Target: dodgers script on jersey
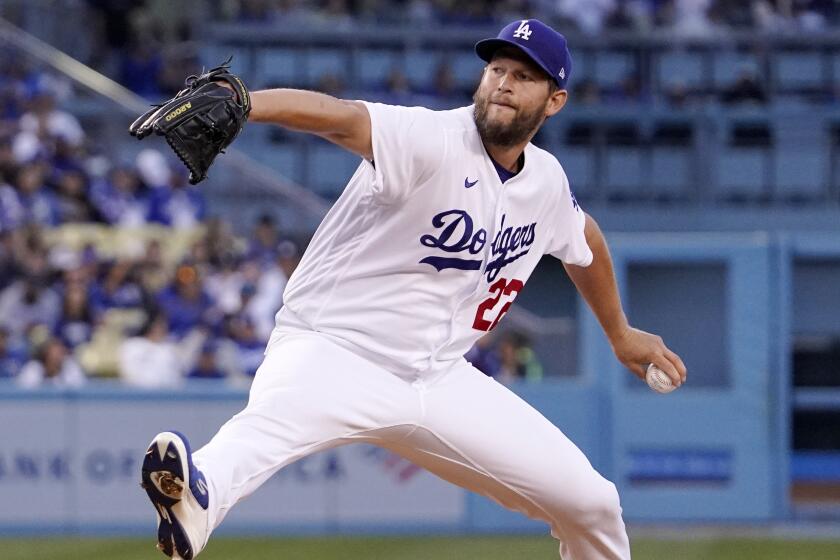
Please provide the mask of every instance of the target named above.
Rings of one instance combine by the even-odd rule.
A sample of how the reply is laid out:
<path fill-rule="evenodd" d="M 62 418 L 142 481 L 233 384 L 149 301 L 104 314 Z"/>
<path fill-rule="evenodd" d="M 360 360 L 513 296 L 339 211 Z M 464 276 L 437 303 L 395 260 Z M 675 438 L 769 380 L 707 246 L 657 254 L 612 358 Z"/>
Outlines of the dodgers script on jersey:
<path fill-rule="evenodd" d="M 317 331 L 393 372 L 412 375 L 439 370 L 462 358 L 476 340 L 498 324 L 544 254 L 550 254 L 568 263 L 587 267 L 593 258 L 584 236 L 585 216 L 573 198 L 565 173 L 555 157 L 529 143 L 524 153 L 524 165 L 517 175 L 502 183 L 475 126 L 472 107 L 441 111 L 366 103 L 372 122 L 373 162 L 363 161 L 317 231 L 303 259 L 289 281 L 284 296 L 284 307 L 277 313 L 277 334 L 298 330 Z"/>

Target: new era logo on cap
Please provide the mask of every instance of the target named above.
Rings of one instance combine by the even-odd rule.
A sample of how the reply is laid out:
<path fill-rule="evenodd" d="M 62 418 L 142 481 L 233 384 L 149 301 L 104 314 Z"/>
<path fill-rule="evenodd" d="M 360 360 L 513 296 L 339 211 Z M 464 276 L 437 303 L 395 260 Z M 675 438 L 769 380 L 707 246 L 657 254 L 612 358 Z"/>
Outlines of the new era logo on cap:
<path fill-rule="evenodd" d="M 500 47 L 513 46 L 521 50 L 549 75 L 558 85 L 561 89 L 565 89 L 571 70 L 571 58 L 565 37 L 547 25 L 536 19 L 526 19 L 512 22 L 503 28 L 495 38 L 484 39 L 476 44 L 475 49 L 479 57 L 488 62 L 492 60 L 493 55 Z"/>

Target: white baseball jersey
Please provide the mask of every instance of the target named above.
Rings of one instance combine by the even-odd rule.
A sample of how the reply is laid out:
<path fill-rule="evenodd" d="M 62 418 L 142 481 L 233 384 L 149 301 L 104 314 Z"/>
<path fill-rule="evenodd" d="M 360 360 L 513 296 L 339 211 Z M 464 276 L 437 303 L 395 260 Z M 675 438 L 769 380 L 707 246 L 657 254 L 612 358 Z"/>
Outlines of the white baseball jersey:
<path fill-rule="evenodd" d="M 529 144 L 521 172 L 503 184 L 479 138 L 470 108 L 442 112 L 371 104 L 374 163 L 363 162 L 318 230 L 299 267 L 289 280 L 272 338 L 252 384 L 246 408 L 228 421 L 209 443 L 192 455 L 196 466 L 204 474 L 210 499 L 206 512 L 197 507 L 193 526 L 208 528 L 194 537 L 200 546 L 234 506 L 287 465 L 319 451 L 355 442 L 374 444 L 391 451 L 442 478 L 490 498 L 508 508 L 548 523 L 553 536 L 560 540 L 560 555 L 567 560 L 630 560 L 630 550 L 616 487 L 594 470 L 584 455 L 559 429 L 510 390 L 464 361 L 462 357 L 479 336 L 496 326 L 544 253 L 585 266 L 593 258 L 584 238 L 584 216 L 575 203 L 562 168 L 551 155 Z"/>
<path fill-rule="evenodd" d="M 585 216 L 576 203 L 561 165 L 551 154 L 529 143 L 520 173 L 503 183 L 481 141 L 470 106 L 445 112 L 367 103 L 372 123 L 373 162 L 363 161 L 318 229 L 297 270 L 290 279 L 284 295 L 284 306 L 277 315 L 277 333 L 308 329 L 330 336 L 334 341 L 392 371 L 410 375 L 443 369 L 464 355 L 478 338 L 497 325 L 545 253 L 572 264 L 588 267 L 593 257 L 584 237 Z"/>

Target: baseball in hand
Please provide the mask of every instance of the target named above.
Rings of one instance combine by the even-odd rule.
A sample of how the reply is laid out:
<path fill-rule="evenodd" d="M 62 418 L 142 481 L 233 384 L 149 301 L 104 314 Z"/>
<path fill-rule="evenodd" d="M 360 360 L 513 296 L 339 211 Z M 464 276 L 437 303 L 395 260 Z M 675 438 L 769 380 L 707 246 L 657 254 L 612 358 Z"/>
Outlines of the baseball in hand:
<path fill-rule="evenodd" d="M 656 392 L 664 394 L 671 392 L 677 388 L 667 374 L 653 363 L 651 363 L 648 367 L 646 371 L 645 379 L 649 387 Z"/>

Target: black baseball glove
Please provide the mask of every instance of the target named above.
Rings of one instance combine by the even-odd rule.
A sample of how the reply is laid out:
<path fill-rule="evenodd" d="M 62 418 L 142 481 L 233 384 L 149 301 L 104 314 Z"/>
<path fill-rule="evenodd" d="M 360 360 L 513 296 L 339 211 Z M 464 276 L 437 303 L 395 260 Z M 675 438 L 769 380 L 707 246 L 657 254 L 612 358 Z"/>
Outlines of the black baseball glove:
<path fill-rule="evenodd" d="M 229 72 L 230 58 L 225 63 L 198 76 L 190 75 L 185 82 L 186 87 L 170 100 L 155 106 L 136 120 L 129 128 L 129 133 L 141 140 L 152 132 L 165 137 L 168 143 L 190 171 L 189 183 L 196 184 L 206 178 L 208 169 L 216 157 L 233 141 L 243 128 L 251 108 L 249 94 L 241 79 Z M 232 91 L 216 82 L 223 82 L 231 85 Z"/>

